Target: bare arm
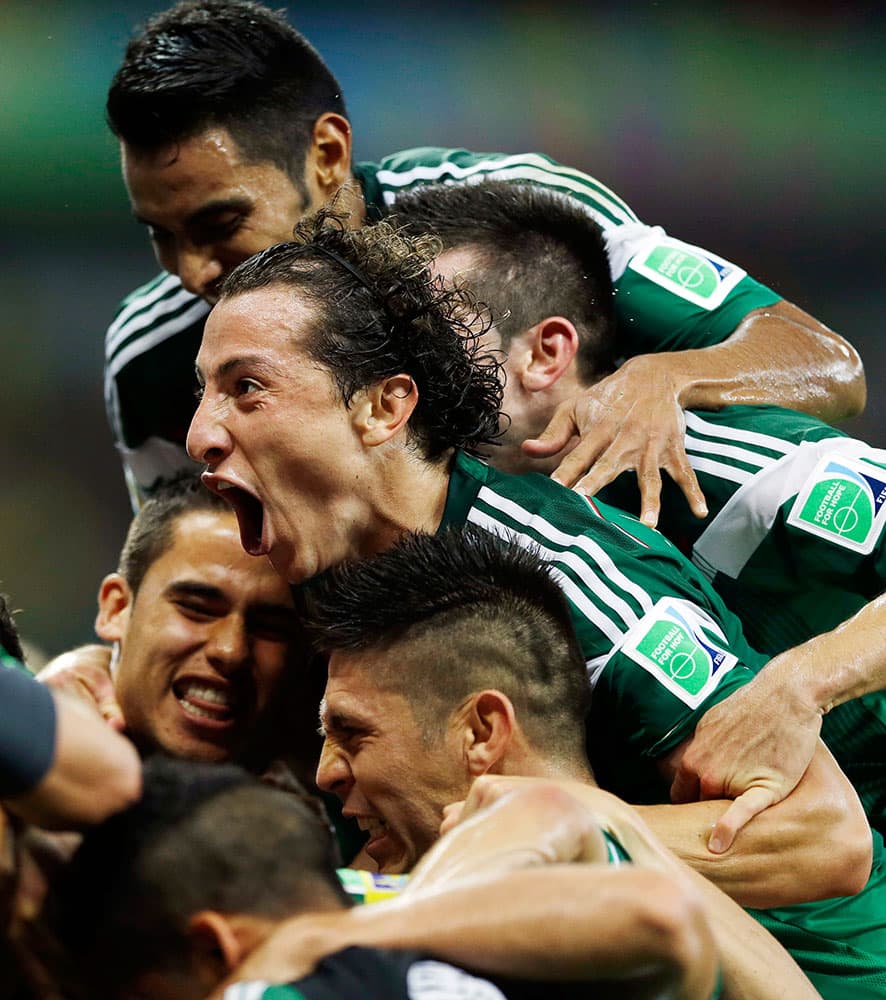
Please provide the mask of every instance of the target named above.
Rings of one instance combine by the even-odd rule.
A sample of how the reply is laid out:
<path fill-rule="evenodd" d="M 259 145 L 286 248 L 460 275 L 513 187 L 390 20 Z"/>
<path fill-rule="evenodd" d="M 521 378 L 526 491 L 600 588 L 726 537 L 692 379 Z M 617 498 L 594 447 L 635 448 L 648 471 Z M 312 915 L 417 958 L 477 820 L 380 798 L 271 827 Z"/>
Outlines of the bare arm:
<path fill-rule="evenodd" d="M 683 410 L 691 408 L 714 409 L 733 404 L 772 404 L 803 411 L 829 421 L 855 415 L 864 408 L 866 392 L 863 368 L 858 354 L 843 338 L 791 303 L 784 301 L 749 313 L 726 341 L 706 348 L 635 356 L 617 371 L 560 406 L 541 437 L 524 442 L 524 451 L 535 457 L 547 457 L 563 449 L 576 433 L 582 438 L 553 474 L 557 480 L 591 496 L 625 470 L 636 470 L 641 494 L 641 518 L 652 526 L 658 521 L 662 468 L 679 485 L 696 516 L 707 515 L 703 495 L 685 454 Z"/>
<path fill-rule="evenodd" d="M 758 811 L 787 796 L 803 776 L 817 744 L 823 714 L 848 700 L 886 687 L 886 595 L 882 595 L 835 629 L 816 637 L 773 658 L 755 679 L 706 713 L 687 746 L 675 774 L 672 796 L 676 802 L 703 797 L 732 797 L 754 774 L 760 791 L 752 803 L 737 801 L 721 818 L 714 834 L 728 840 Z"/>
<path fill-rule="evenodd" d="M 757 814 L 725 853 L 713 853 L 708 845 L 712 827 L 734 803 L 727 800 L 637 807 L 643 818 L 666 846 L 744 906 L 768 907 L 858 893 L 870 875 L 872 843 L 869 825 L 854 789 L 823 744 L 819 740 L 808 771 L 793 793 L 781 802 Z M 671 763 L 675 767 L 679 753 Z"/>
<path fill-rule="evenodd" d="M 54 692 L 56 720 L 55 749 L 51 766 L 40 782 L 30 791 L 4 801 L 4 806 L 28 822 L 48 828 L 65 828 L 98 822 L 132 802 L 141 792 L 141 766 L 137 753 L 130 741 L 110 728 L 95 711 L 69 696 Z"/>

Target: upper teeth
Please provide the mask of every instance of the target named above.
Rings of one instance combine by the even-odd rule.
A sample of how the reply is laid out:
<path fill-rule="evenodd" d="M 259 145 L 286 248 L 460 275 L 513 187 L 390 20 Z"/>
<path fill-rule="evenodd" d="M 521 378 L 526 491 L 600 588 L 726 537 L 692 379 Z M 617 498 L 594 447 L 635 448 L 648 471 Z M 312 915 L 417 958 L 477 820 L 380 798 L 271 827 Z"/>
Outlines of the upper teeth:
<path fill-rule="evenodd" d="M 234 488 L 234 484 L 225 482 L 219 482 L 217 485 L 217 490 L 221 491 L 229 489 Z"/>
<path fill-rule="evenodd" d="M 361 817 L 357 823 L 361 830 L 374 834 L 386 826 L 386 821 L 380 818 L 374 817 Z"/>
<path fill-rule="evenodd" d="M 186 699 L 195 698 L 225 707 L 230 707 L 232 700 L 229 693 L 206 685 L 202 685 L 195 683 L 190 683 L 182 690 L 182 697 Z"/>

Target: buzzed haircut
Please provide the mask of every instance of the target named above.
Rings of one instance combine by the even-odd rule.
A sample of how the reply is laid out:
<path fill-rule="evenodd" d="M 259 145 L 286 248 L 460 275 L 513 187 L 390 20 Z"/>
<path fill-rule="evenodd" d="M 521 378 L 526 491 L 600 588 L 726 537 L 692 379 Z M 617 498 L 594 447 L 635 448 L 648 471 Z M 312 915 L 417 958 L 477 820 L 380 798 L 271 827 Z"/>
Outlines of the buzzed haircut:
<path fill-rule="evenodd" d="M 436 233 L 445 248 L 470 250 L 476 264 L 463 278 L 476 297 L 490 308 L 505 351 L 513 338 L 549 316 L 560 315 L 572 321 L 579 335 L 577 361 L 579 378 L 587 384 L 613 371 L 618 354 L 613 285 L 602 231 L 586 209 L 571 198 L 535 186 L 496 180 L 473 184 L 425 186 L 397 199 L 391 210 L 397 220 L 416 234 Z"/>
<path fill-rule="evenodd" d="M 24 662 L 24 654 L 16 624 L 8 605 L 8 599 L 6 595 L 0 594 L 0 654 L 5 653 L 14 660 Z"/>
<path fill-rule="evenodd" d="M 184 141 L 214 126 L 227 129 L 249 162 L 270 162 L 287 173 L 306 200 L 304 181 L 305 162 L 316 120 L 327 111 L 347 116 L 340 85 L 311 44 L 288 23 L 282 13 L 245 0 L 186 0 L 151 18 L 129 42 L 123 61 L 112 80 L 107 99 L 107 120 L 115 135 L 137 151 L 150 151 Z"/>
<path fill-rule="evenodd" d="M 537 748 L 563 761 L 584 760 L 584 720 L 589 704 L 589 686 L 585 664 L 573 628 L 569 607 L 547 564 L 533 551 L 470 526 L 434 534 L 407 535 L 394 547 L 369 559 L 342 564 L 303 589 L 307 628 L 322 652 L 396 651 L 381 668 L 373 658 L 373 681 L 406 697 L 429 740 L 441 731 L 453 710 L 472 693 L 493 687 L 510 697 L 523 730 Z"/>
<path fill-rule="evenodd" d="M 152 495 L 137 512 L 130 525 L 120 556 L 118 570 L 128 583 L 133 593 L 137 593 L 147 571 L 173 545 L 175 526 L 178 520 L 185 515 L 197 511 L 209 511 L 227 515 L 231 514 L 231 507 L 224 499 L 204 487 L 197 474 L 185 471 L 171 478 L 160 481 Z"/>
<path fill-rule="evenodd" d="M 85 834 L 84 839 L 67 868 L 51 903 L 51 917 L 57 936 L 80 970 L 88 994 L 113 997 L 147 970 L 170 972 L 187 969 L 187 931 L 189 918 L 201 910 L 282 919 L 309 910 L 339 909 L 350 904 L 334 870 L 339 862 L 329 825 L 305 799 L 262 783 L 235 765 L 208 764 L 154 756 L 145 766 L 142 799 Z"/>
<path fill-rule="evenodd" d="M 501 360 L 482 351 L 481 339 L 489 320 L 478 314 L 473 297 L 463 290 L 448 288 L 426 267 L 439 251 L 439 242 L 431 237 L 413 237 L 385 222 L 347 231 L 333 209 L 324 209 L 297 224 L 293 241 L 270 247 L 239 265 L 227 278 L 221 290 L 221 300 L 268 287 L 293 289 L 293 308 L 307 306 L 316 316 L 300 346 L 332 375 L 346 406 L 358 391 L 397 374 L 407 374 L 418 389 L 418 402 L 406 430 L 425 458 L 435 462 L 455 447 L 471 453 L 498 438 L 502 393 Z"/>

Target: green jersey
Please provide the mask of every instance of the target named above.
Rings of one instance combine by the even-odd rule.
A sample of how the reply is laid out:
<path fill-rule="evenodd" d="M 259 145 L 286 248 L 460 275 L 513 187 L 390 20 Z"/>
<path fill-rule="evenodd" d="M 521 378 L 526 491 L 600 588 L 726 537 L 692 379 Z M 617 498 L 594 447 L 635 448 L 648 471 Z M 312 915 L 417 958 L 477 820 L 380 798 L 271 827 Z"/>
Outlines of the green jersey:
<path fill-rule="evenodd" d="M 683 497 L 671 483 L 663 492 L 659 529 L 689 552 L 730 608 L 741 617 L 746 637 L 754 647 L 772 656 L 837 626 L 885 590 L 886 572 L 886 452 L 849 437 L 811 416 L 770 406 L 734 406 L 719 411 L 686 413 L 686 449 L 708 502 L 710 515 L 703 521 L 693 517 Z M 822 736 L 859 793 L 873 826 L 886 836 L 886 692 L 874 692 L 835 708 L 824 717 Z M 619 506 L 636 504 L 636 482 L 625 476 L 600 494 Z"/>
<path fill-rule="evenodd" d="M 651 351 L 704 347 L 725 340 L 749 311 L 775 303 L 780 297 L 751 278 L 739 267 L 707 251 L 675 240 L 658 227 L 645 225 L 617 195 L 590 176 L 560 165 L 540 154 L 486 154 L 434 148 L 420 148 L 390 155 L 378 163 L 359 163 L 353 172 L 364 193 L 370 219 L 392 204 L 400 194 L 422 185 L 496 179 L 542 186 L 578 201 L 603 229 L 616 291 L 615 303 L 624 340 L 622 352 L 625 356 Z M 209 306 L 183 289 L 177 277 L 163 274 L 125 298 L 107 332 L 105 344 L 105 401 L 110 422 L 135 506 L 157 480 L 189 465 L 183 446 L 195 405 L 193 368 Z"/>
<path fill-rule="evenodd" d="M 569 601 L 594 692 L 587 730 L 590 761 L 601 785 L 633 803 L 670 801 L 668 792 L 655 763 L 691 735 L 699 719 L 712 706 L 752 678 L 766 660 L 747 645 L 737 617 L 728 610 L 705 576 L 659 533 L 605 503 L 593 503 L 539 475 L 511 476 L 500 473 L 475 460 L 459 454 L 455 459 L 442 526 L 470 523 L 534 550 L 546 561 Z M 780 939 L 826 999 L 872 998 L 886 991 L 886 881 L 880 836 L 874 832 L 875 860 L 870 880 L 864 890 L 854 897 L 753 912 Z"/>

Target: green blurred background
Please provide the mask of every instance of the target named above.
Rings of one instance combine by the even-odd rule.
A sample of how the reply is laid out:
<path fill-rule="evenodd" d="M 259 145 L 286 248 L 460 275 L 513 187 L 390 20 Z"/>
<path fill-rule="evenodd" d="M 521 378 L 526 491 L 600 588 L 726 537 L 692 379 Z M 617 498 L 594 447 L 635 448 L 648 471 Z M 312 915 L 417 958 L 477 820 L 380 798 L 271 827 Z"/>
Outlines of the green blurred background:
<path fill-rule="evenodd" d="M 870 405 L 851 429 L 883 444 L 882 368 L 885 354 L 879 337 L 884 209 L 884 17 L 874 5 L 777 4 L 582 3 L 382 4 L 366 3 L 289 4 L 290 18 L 320 49 L 342 82 L 355 129 L 357 158 L 368 160 L 411 145 L 432 144 L 500 151 L 540 150 L 596 176 L 624 196 L 642 218 L 734 260 L 847 336 L 862 351 L 868 374 Z M 132 221 L 103 114 L 104 93 L 133 26 L 166 3 L 0 0 L 0 330 L 4 377 L 0 394 L 0 588 L 11 596 L 23 634 L 52 654 L 90 637 L 97 581 L 114 565 L 130 513 L 121 475 L 104 415 L 101 378 L 103 333 L 120 297 L 156 272 L 143 232 Z"/>

